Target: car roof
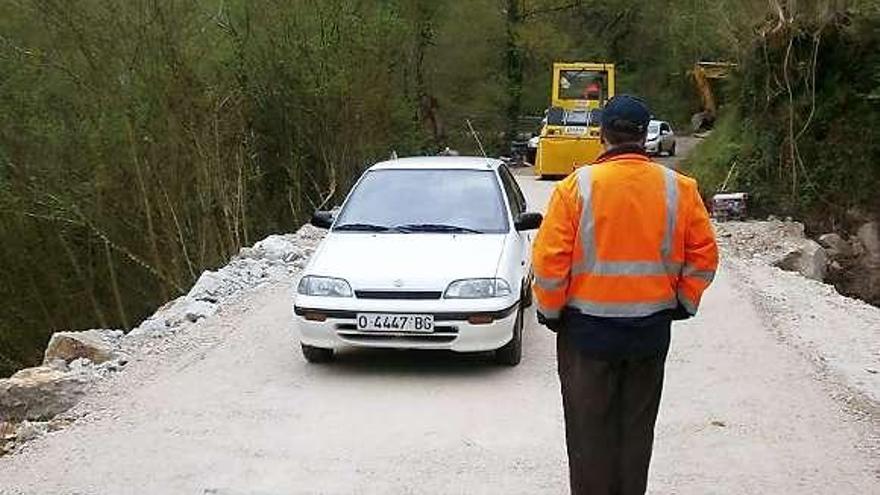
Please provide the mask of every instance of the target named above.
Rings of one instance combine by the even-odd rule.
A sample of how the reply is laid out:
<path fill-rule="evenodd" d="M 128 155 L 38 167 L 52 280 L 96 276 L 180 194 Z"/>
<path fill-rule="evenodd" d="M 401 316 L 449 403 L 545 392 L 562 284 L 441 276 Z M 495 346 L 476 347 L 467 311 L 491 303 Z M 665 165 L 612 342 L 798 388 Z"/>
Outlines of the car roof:
<path fill-rule="evenodd" d="M 664 124 L 664 123 L 668 124 L 668 122 L 666 121 L 654 119 L 652 119 L 649 124 Z"/>
<path fill-rule="evenodd" d="M 496 170 L 503 164 L 500 160 L 482 157 L 450 156 L 424 156 L 420 157 L 412 157 L 402 158 L 380 162 L 372 166 L 367 170 L 421 169 L 444 169 L 467 170 Z"/>

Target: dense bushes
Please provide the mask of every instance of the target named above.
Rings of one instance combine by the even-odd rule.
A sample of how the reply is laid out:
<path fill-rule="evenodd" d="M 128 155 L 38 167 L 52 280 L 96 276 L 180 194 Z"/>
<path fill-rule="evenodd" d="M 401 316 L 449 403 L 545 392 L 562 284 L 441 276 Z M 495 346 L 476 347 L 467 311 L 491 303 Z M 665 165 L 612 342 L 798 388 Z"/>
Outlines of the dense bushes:
<path fill-rule="evenodd" d="M 503 153 L 516 115 L 540 116 L 549 99 L 550 64 L 555 61 L 606 61 L 618 64 L 619 90 L 645 95 L 659 117 L 684 123 L 698 107 L 687 72 L 697 60 L 734 60 L 746 70 L 730 99 L 737 111 L 724 122 L 694 165 L 710 187 L 735 159 L 740 165 L 734 182 L 774 201 L 778 186 L 790 183 L 784 159 L 787 93 L 779 93 L 779 63 L 788 39 L 795 39 L 793 99 L 800 124 L 811 107 L 805 69 L 812 47 L 809 27 L 786 28 L 781 39 L 767 44 L 768 63 L 755 39 L 755 23 L 769 15 L 766 0 L 670 1 L 442 0 L 387 0 L 368 2 L 337 0 L 20 0 L 0 5 L 0 375 L 37 360 L 52 330 L 131 326 L 154 307 L 185 290 L 203 269 L 217 266 L 232 253 L 268 233 L 293 229 L 316 207 L 338 202 L 364 165 L 389 155 L 431 153 L 445 146 L 477 152 L 464 121 L 470 118 L 491 153 Z M 877 178 L 877 164 L 865 157 L 876 152 L 878 74 L 876 28 L 858 14 L 822 33 L 814 117 L 797 142 L 807 173 L 799 173 L 792 198 L 818 205 L 812 184 L 834 186 L 828 201 L 848 205 L 869 202 L 870 187 L 847 188 L 853 172 L 865 181 Z"/>
<path fill-rule="evenodd" d="M 184 291 L 203 269 L 216 266 L 239 248 L 270 232 L 291 230 L 316 207 L 338 201 L 363 166 L 396 151 L 400 154 L 433 152 L 447 144 L 466 152 L 477 151 L 464 123 L 470 118 L 493 154 L 504 151 L 509 120 L 519 114 L 540 115 L 548 100 L 550 63 L 559 60 L 607 60 L 620 62 L 629 91 L 650 80 L 650 94 L 659 101 L 671 77 L 669 67 L 683 63 L 680 55 L 658 65 L 642 48 L 659 43 L 671 32 L 656 22 L 656 16 L 682 14 L 683 2 L 672 12 L 631 0 L 612 6 L 596 0 L 563 4 L 548 0 L 480 0 L 475 2 L 400 0 L 361 2 L 338 0 L 259 1 L 229 0 L 25 0 L 0 3 L 0 250 L 0 375 L 35 361 L 52 330 L 131 326 L 158 304 Z M 675 35 L 676 47 L 693 34 Z M 643 41 L 632 43 L 633 34 L 644 31 Z M 640 80 L 639 67 L 651 67 Z"/>
<path fill-rule="evenodd" d="M 714 191 L 725 178 L 729 167 L 736 162 L 729 187 L 751 192 L 759 210 L 793 215 L 803 219 L 814 229 L 847 228 L 850 220 L 862 221 L 872 212 L 880 213 L 880 201 L 877 192 L 880 181 L 880 65 L 880 18 L 876 5 L 866 2 L 855 6 L 810 6 L 788 10 L 782 18 L 768 13 L 766 20 L 755 25 L 755 33 L 740 55 L 740 70 L 732 83 L 730 101 L 716 131 L 688 161 L 688 168 L 701 179 L 706 192 Z"/>
<path fill-rule="evenodd" d="M 418 122 L 413 54 L 416 38 L 401 7 L 356 8 L 350 1 L 316 1 L 265 9 L 251 2 L 42 0 L 2 3 L 0 11 L 0 251 L 0 374 L 39 359 L 41 345 L 53 330 L 92 327 L 128 327 L 156 305 L 185 290 L 204 268 L 218 265 L 233 252 L 271 231 L 291 230 L 317 206 L 336 198 L 365 162 L 384 156 L 394 147 L 404 153 L 419 150 L 426 136 Z"/>

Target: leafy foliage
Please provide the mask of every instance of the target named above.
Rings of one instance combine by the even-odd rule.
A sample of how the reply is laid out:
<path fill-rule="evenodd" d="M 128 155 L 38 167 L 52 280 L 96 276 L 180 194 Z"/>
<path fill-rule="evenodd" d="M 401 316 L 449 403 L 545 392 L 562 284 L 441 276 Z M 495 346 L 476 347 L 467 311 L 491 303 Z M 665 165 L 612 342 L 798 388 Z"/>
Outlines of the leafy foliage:
<path fill-rule="evenodd" d="M 4 277 L 0 289 L 0 372 L 38 361 L 43 344 L 53 330 L 99 326 L 129 327 L 157 304 L 187 289 L 203 269 L 216 266 L 239 248 L 270 232 L 294 229 L 316 207 L 338 198 L 365 163 L 386 156 L 391 148 L 410 153 L 424 146 L 426 134 L 419 124 L 411 53 L 416 40 L 402 3 L 367 7 L 340 1 L 300 2 L 279 7 L 271 3 L 186 1 L 36 0 L 4 3 L 0 8 L 0 191 L 0 268 Z"/>
<path fill-rule="evenodd" d="M 863 220 L 869 211 L 880 211 L 876 190 L 880 177 L 878 138 L 880 134 L 880 101 L 871 96 L 877 86 L 873 76 L 880 63 L 880 17 L 876 10 L 849 8 L 819 2 L 796 8 L 783 5 L 779 11 L 769 10 L 755 29 L 751 42 L 741 48 L 739 77 L 734 81 L 731 105 L 713 136 L 688 160 L 690 170 L 700 178 L 707 193 L 715 189 L 719 172 L 735 162 L 738 168 L 728 187 L 751 192 L 760 209 L 797 216 L 806 220 L 814 230 L 848 226 L 850 220 Z"/>
<path fill-rule="evenodd" d="M 739 163 L 734 185 L 751 188 L 770 203 L 785 189 L 788 205 L 863 204 L 875 197 L 869 187 L 851 188 L 853 176 L 877 183 L 877 96 L 880 92 L 876 0 L 852 1 L 844 12 L 833 2 L 792 2 L 780 1 L 784 22 L 778 31 L 777 0 L 669 0 L 661 2 L 578 0 L 385 0 L 369 2 L 338 0 L 10 0 L 0 3 L 0 281 L 0 375 L 37 361 L 51 331 L 94 327 L 130 327 L 159 304 L 186 290 L 202 270 L 220 265 L 231 253 L 269 233 L 294 229 L 316 208 L 338 203 L 363 167 L 389 155 L 433 153 L 448 145 L 465 153 L 478 152 L 465 123 L 470 119 L 490 153 L 505 153 L 508 138 L 522 116 L 541 116 L 549 100 L 551 64 L 556 61 L 606 61 L 618 64 L 619 90 L 645 96 L 658 116 L 683 124 L 700 108 L 687 71 L 699 60 L 728 60 L 740 63 L 741 75 L 724 91 L 730 112 L 691 163 L 709 188 L 724 180 L 729 163 Z M 796 112 L 798 155 L 784 154 L 792 108 Z M 789 39 L 791 93 L 779 89 Z M 823 25 L 818 53 L 813 33 Z"/>

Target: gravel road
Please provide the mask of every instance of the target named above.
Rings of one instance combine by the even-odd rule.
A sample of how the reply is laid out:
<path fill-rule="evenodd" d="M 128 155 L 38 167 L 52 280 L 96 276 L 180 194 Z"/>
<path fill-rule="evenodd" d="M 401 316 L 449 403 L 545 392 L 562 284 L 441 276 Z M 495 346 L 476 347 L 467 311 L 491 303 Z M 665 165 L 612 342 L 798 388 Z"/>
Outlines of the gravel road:
<path fill-rule="evenodd" d="M 143 355 L 78 408 L 89 414 L 71 426 L 30 443 L 17 455 L 0 459 L 0 494 L 277 494 L 288 493 L 465 494 L 559 494 L 567 492 L 562 416 L 555 365 L 553 335 L 537 325 L 533 312 L 528 315 L 523 364 L 513 369 L 495 367 L 480 356 L 403 352 L 347 352 L 329 366 L 306 365 L 299 353 L 290 325 L 292 299 L 290 286 L 262 288 L 171 340 L 157 353 Z M 780 493 L 855 494 L 880 493 L 877 420 L 836 398 L 838 386 L 776 334 L 767 315 L 751 302 L 753 293 L 734 272 L 723 267 L 717 282 L 707 295 L 700 318 L 676 325 L 660 418 L 649 492 L 657 494 L 771 494 Z M 545 203 L 554 184 L 520 176 L 521 184 L 535 205 Z"/>

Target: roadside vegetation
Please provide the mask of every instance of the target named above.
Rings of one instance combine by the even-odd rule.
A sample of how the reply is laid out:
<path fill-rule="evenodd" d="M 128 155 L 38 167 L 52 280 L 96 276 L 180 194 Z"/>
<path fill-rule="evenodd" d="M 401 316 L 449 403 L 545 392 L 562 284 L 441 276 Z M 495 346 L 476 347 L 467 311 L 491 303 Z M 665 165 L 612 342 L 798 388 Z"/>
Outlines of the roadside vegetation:
<path fill-rule="evenodd" d="M 523 116 L 541 116 L 549 98 L 551 64 L 555 61 L 606 61 L 618 64 L 619 90 L 644 95 L 659 116 L 685 127 L 700 106 L 687 71 L 699 60 L 737 61 L 743 70 L 721 90 L 727 103 L 717 130 L 689 163 L 710 191 L 725 179 L 730 163 L 741 163 L 730 187 L 749 187 L 760 201 L 775 205 L 780 191 L 787 191 L 785 206 L 869 204 L 873 197 L 867 183 L 878 178 L 876 136 L 880 80 L 875 2 L 822 2 L 670 0 L 664 2 L 529 0 L 392 0 L 369 2 L 306 0 L 288 2 L 232 0 L 11 0 L 0 3 L 0 278 L 0 376 L 38 361 L 52 331 L 91 328 L 129 328 L 160 304 L 184 292 L 204 269 L 218 266 L 232 254 L 268 234 L 294 230 L 315 208 L 338 203 L 363 166 L 387 156 L 432 153 L 449 146 L 464 153 L 478 152 L 465 124 L 469 118 L 492 154 L 504 154 L 512 132 L 530 129 Z M 777 7 L 794 20 L 759 40 L 760 29 L 773 28 Z M 797 153 L 785 143 L 793 122 Z"/>
<path fill-rule="evenodd" d="M 706 194 L 716 191 L 727 181 L 727 189 L 750 192 L 756 213 L 794 216 L 804 221 L 811 232 L 819 234 L 833 230 L 850 233 L 880 213 L 880 161 L 880 3 L 874 1 L 830 2 L 773 2 L 765 3 L 759 21 L 742 30 L 743 38 L 731 46 L 729 57 L 739 64 L 734 76 L 723 88 L 726 104 L 714 131 L 687 161 L 686 168 L 700 179 Z"/>

